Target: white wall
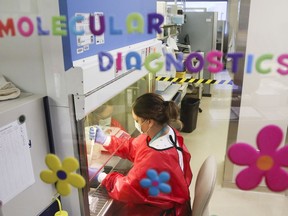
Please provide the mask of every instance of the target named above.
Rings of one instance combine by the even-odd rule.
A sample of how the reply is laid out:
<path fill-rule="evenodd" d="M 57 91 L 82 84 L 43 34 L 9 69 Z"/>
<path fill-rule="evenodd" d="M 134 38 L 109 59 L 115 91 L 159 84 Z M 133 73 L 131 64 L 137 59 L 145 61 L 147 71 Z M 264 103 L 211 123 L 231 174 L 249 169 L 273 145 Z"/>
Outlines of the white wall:
<path fill-rule="evenodd" d="M 8 18 L 13 18 L 16 32 L 16 37 L 6 36 L 0 39 L 0 74 L 2 73 L 6 78 L 12 82 L 23 91 L 46 95 L 46 83 L 43 75 L 44 73 L 42 52 L 40 44 L 40 37 L 36 34 L 37 26 L 35 26 L 34 33 L 31 37 L 25 38 L 18 33 L 17 24 L 18 19 L 23 16 L 29 16 L 34 22 L 38 13 L 36 0 L 19 0 L 15 1 L 0 0 L 0 19 L 5 25 Z"/>
<path fill-rule="evenodd" d="M 62 106 L 57 110 L 50 106 L 56 152 L 62 161 L 66 156 L 74 156 L 74 148 L 73 144 L 77 141 L 72 135 L 72 127 L 69 120 L 73 118 L 70 114 L 67 95 L 65 91 L 66 87 L 64 81 L 64 71 L 58 68 L 63 68 L 63 55 L 62 50 L 61 37 L 50 34 L 49 36 L 38 36 L 36 18 L 38 16 L 42 18 L 42 28 L 51 30 L 51 16 L 59 16 L 58 1 L 40 0 L 42 1 L 32 0 L 0 0 L 0 19 L 5 25 L 8 18 L 13 18 L 16 32 L 16 36 L 12 38 L 11 34 L 0 39 L 0 71 L 8 80 L 12 82 L 24 92 L 30 92 L 35 94 L 48 95 L 50 100 L 50 105 L 56 101 L 60 101 Z M 81 215 L 79 204 L 78 189 L 74 189 L 71 195 L 62 199 L 63 208 L 67 211 L 72 212 L 76 215 Z M 17 26 L 18 19 L 24 16 L 30 17 L 34 25 L 34 33 L 29 37 L 23 37 L 19 32 Z M 18 201 L 25 204 L 24 200 L 28 196 L 34 196 L 30 193 L 22 193 Z M 20 209 L 13 209 L 13 215 L 20 215 L 22 210 Z M 23 215 L 36 215 L 29 210 Z M 43 192 L 47 187 L 51 188 L 51 185 L 43 185 Z M 34 130 L 37 131 L 41 129 L 39 126 L 35 126 Z M 44 198 L 52 201 L 52 196 L 48 197 Z M 48 206 L 49 202 L 46 206 L 42 206 L 42 210 Z M 39 177 L 39 172 L 34 174 Z M 12 207 L 8 205 L 7 209 Z M 10 213 L 10 210 L 5 211 Z M 43 155 L 42 159 L 45 159 Z"/>

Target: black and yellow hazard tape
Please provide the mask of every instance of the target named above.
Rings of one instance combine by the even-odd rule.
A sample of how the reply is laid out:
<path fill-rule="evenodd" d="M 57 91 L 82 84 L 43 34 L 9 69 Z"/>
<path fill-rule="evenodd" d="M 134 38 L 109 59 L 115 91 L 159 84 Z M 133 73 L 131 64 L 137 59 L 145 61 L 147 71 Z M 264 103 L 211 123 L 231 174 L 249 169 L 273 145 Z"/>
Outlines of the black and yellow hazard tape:
<path fill-rule="evenodd" d="M 186 78 L 168 77 L 162 77 L 156 76 L 156 80 L 159 81 L 165 81 L 169 82 L 184 83 L 184 82 L 186 83 L 207 84 L 224 84 L 233 85 L 233 81 L 231 80 L 222 80 L 204 79 Z"/>

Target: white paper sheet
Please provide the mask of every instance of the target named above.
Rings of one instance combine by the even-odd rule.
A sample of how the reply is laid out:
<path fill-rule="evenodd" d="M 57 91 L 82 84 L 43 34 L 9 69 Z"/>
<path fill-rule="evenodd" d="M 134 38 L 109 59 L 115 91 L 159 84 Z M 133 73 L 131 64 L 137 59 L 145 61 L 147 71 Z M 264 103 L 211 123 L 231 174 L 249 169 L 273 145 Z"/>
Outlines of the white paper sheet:
<path fill-rule="evenodd" d="M 35 181 L 29 145 L 29 140 L 27 134 L 26 124 L 24 123 L 20 124 L 17 120 L 5 126 L 0 128 L 0 174 L 1 172 L 0 181 L 0 199 L 3 203 L 3 205 L 23 191 L 34 183 Z"/>

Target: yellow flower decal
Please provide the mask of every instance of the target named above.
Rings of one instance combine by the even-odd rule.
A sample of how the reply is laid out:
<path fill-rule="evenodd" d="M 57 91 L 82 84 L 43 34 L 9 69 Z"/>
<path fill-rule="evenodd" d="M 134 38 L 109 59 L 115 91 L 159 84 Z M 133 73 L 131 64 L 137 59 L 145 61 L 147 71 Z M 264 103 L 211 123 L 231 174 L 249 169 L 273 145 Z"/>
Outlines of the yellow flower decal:
<path fill-rule="evenodd" d="M 62 164 L 60 160 L 56 155 L 52 154 L 48 154 L 45 159 L 46 164 L 50 170 L 45 170 L 40 173 L 40 176 L 41 180 L 48 184 L 52 184 L 56 183 L 56 188 L 59 194 L 66 196 L 70 194 L 71 190 L 70 184 L 75 187 L 78 188 L 82 188 L 84 187 L 86 183 L 84 178 L 80 175 L 72 172 L 76 171 L 79 167 L 79 163 L 76 159 L 72 157 L 68 157 L 64 159 Z"/>

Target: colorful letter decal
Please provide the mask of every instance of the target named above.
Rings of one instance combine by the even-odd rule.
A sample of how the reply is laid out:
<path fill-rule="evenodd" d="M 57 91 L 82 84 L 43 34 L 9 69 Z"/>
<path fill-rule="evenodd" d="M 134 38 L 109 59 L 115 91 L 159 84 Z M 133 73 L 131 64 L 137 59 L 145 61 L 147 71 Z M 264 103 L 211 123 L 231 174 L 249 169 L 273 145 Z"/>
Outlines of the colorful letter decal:
<path fill-rule="evenodd" d="M 1 20 L 0 21 L 0 37 L 4 37 L 3 33 L 2 32 L 3 30 L 5 34 L 6 32 L 6 35 L 8 35 L 10 30 L 11 36 L 15 36 L 15 29 L 14 22 L 12 18 L 9 18 L 8 20 L 7 18 L 6 25 L 3 24 Z"/>
<path fill-rule="evenodd" d="M 42 22 L 41 17 L 37 17 L 37 25 L 38 35 L 49 35 L 50 31 L 48 30 L 46 30 L 46 31 L 42 29 Z"/>
<path fill-rule="evenodd" d="M 66 36 L 67 34 L 66 25 L 65 21 L 66 23 L 66 16 L 55 16 L 53 17 L 52 18 L 52 31 L 53 35 L 55 35 Z"/>
<path fill-rule="evenodd" d="M 242 53 L 228 53 L 227 56 L 227 58 L 232 58 L 232 72 L 235 73 L 238 71 L 238 65 L 239 59 L 244 57 L 244 54 Z"/>
<path fill-rule="evenodd" d="M 166 69 L 167 71 L 171 71 L 171 65 L 172 63 L 175 67 L 177 72 L 178 70 L 179 72 L 184 71 L 184 70 L 183 54 L 182 53 L 178 55 L 177 56 L 177 62 L 175 59 L 172 54 L 168 53 L 166 55 Z"/>
<path fill-rule="evenodd" d="M 30 18 L 26 17 L 23 17 L 19 19 L 17 25 L 18 30 L 21 35 L 25 37 L 28 37 L 32 35 L 34 30 L 34 26 L 33 23 Z M 23 30 L 26 28 L 23 29 L 23 24 L 26 23 L 28 29 L 27 30 Z"/>
<path fill-rule="evenodd" d="M 157 33 L 161 33 L 162 31 L 160 27 L 164 21 L 164 19 L 163 15 L 155 13 L 150 13 L 152 14 L 148 14 L 148 33 L 151 34 L 153 33 L 153 28 Z"/>
<path fill-rule="evenodd" d="M 139 13 L 132 13 L 128 15 L 126 21 L 127 32 L 130 33 L 136 32 L 141 33 L 145 32 L 144 31 L 144 21 L 142 15 Z"/>
<path fill-rule="evenodd" d="M 83 35 L 85 33 L 83 29 L 81 30 L 77 30 L 76 27 L 76 23 L 79 22 L 83 21 L 84 19 L 84 17 L 80 15 L 76 15 L 78 16 L 75 16 L 70 20 L 69 25 L 70 30 L 73 34 L 78 35 Z"/>
<path fill-rule="evenodd" d="M 288 62 L 284 62 L 286 61 L 285 60 L 287 61 L 288 59 L 288 54 L 282 54 L 282 55 L 277 58 L 279 59 L 277 59 L 279 64 L 286 67 L 287 69 L 285 70 L 281 68 L 277 69 L 277 72 L 282 75 L 288 75 Z"/>
<path fill-rule="evenodd" d="M 91 15 L 89 17 L 89 26 L 91 33 L 98 36 L 103 34 L 105 31 L 105 24 L 104 15 L 102 16 L 101 14 L 99 17 L 99 29 L 95 29 L 95 16 Z"/>
<path fill-rule="evenodd" d="M 104 52 L 100 52 L 98 55 L 98 56 L 100 71 L 106 71 L 112 68 L 113 64 L 113 57 L 110 53 Z M 105 67 L 104 64 L 103 57 L 107 57 L 108 63 Z"/>
<path fill-rule="evenodd" d="M 200 53 L 194 52 L 195 53 L 190 53 L 188 57 L 186 58 L 185 63 L 186 68 L 188 72 L 197 73 L 201 71 L 204 66 L 204 61 L 203 57 Z M 194 65 L 195 62 L 197 62 L 198 66 Z"/>
<path fill-rule="evenodd" d="M 223 71 L 223 67 L 224 67 L 223 63 L 220 61 L 223 55 L 223 53 L 219 51 L 212 51 L 208 53 L 206 58 L 208 62 L 215 65 L 215 67 L 214 67 L 210 65 L 208 67 L 208 71 L 210 71 L 212 73 L 217 73 Z"/>
<path fill-rule="evenodd" d="M 163 64 L 165 63 L 162 62 L 155 62 L 156 66 L 154 68 L 150 66 L 150 64 L 152 61 L 157 59 L 161 57 L 161 54 L 159 53 L 153 53 L 149 55 L 148 55 L 145 60 L 144 65 L 146 69 L 150 72 L 155 73 L 159 71 L 163 68 Z"/>
<path fill-rule="evenodd" d="M 133 68 L 135 68 L 139 70 L 141 69 L 141 56 L 136 52 L 129 52 L 126 56 L 126 58 L 125 58 L 127 70 L 129 70 Z M 131 58 L 134 58 L 136 62 L 134 65 L 131 62 Z"/>
<path fill-rule="evenodd" d="M 90 41 L 87 36 L 85 39 L 89 45 L 77 49 L 77 54 L 83 53 L 83 50 L 87 51 L 95 44 L 93 35 L 98 36 L 103 35 L 106 29 L 105 25 L 109 25 L 108 31 L 112 35 L 123 35 L 123 29 L 117 27 L 118 21 L 111 15 L 107 23 L 103 14 L 104 13 L 89 15 L 89 29 L 85 27 L 84 29 L 77 26 L 78 22 L 86 22 L 85 17 L 79 14 L 71 17 L 67 24 L 67 16 L 52 16 L 51 25 L 51 29 L 43 29 L 41 17 L 37 16 L 35 20 L 26 16 L 21 17 L 16 21 L 12 18 L 8 18 L 5 22 L 0 19 L 0 38 L 7 36 L 15 37 L 17 32 L 24 37 L 30 37 L 34 32 L 35 26 L 39 36 L 45 36 L 51 34 L 55 36 L 67 36 L 68 30 L 72 34 L 77 36 L 81 35 L 90 36 Z M 201 53 L 193 52 L 189 54 L 184 63 L 182 55 L 177 55 L 176 59 L 170 54 L 164 54 L 167 72 L 171 70 L 171 64 L 175 67 L 177 71 L 183 71 L 186 69 L 187 72 L 196 73 L 200 72 L 206 65 L 209 72 L 216 73 L 223 71 L 224 67 L 221 59 L 225 56 L 232 59 L 232 72 L 235 73 L 239 71 L 239 62 L 244 56 L 246 64 L 244 73 L 251 74 L 254 70 L 261 74 L 267 74 L 272 72 L 275 59 L 279 66 L 276 70 L 281 75 L 288 75 L 288 54 L 284 53 L 275 58 L 273 54 L 268 53 L 263 55 L 257 56 L 250 54 L 245 55 L 239 52 L 233 53 L 224 53 L 217 50 L 214 50 L 209 52 L 205 52 L 205 57 Z M 127 34 L 138 33 L 144 33 L 144 19 L 141 13 L 134 13 L 127 14 L 126 21 Z M 156 13 L 149 13 L 146 20 L 147 24 L 147 34 L 161 33 L 163 29 L 161 27 L 164 21 L 164 15 Z M 144 61 L 144 65 L 148 71 L 155 73 L 159 71 L 163 68 L 163 62 L 150 63 L 163 55 L 163 53 L 154 54 L 148 56 Z M 113 65 L 113 58 L 108 54 L 100 53 L 99 57 L 100 63 L 100 71 L 108 71 Z M 127 53 L 128 57 L 125 62 L 129 69 L 134 67 L 138 70 L 140 60 L 135 53 L 130 55 Z M 122 70 L 122 54 L 117 54 L 116 65 L 116 70 Z M 109 62 L 105 67 L 102 59 L 105 55 L 108 58 Z M 130 59 L 133 55 L 136 60 L 136 64 L 132 65 Z M 95 54 L 97 56 L 98 49 Z M 142 62 L 144 60 L 140 58 Z"/>
<path fill-rule="evenodd" d="M 122 30 L 120 29 L 115 29 L 114 24 L 114 17 L 109 17 L 109 21 L 110 33 L 112 35 L 119 35 L 123 34 Z"/>
<path fill-rule="evenodd" d="M 257 59 L 256 64 L 256 69 L 259 73 L 266 74 L 271 72 L 271 68 L 263 69 L 262 66 L 263 61 L 267 60 L 271 60 L 273 59 L 273 55 L 271 54 L 266 54 L 261 56 Z"/>

